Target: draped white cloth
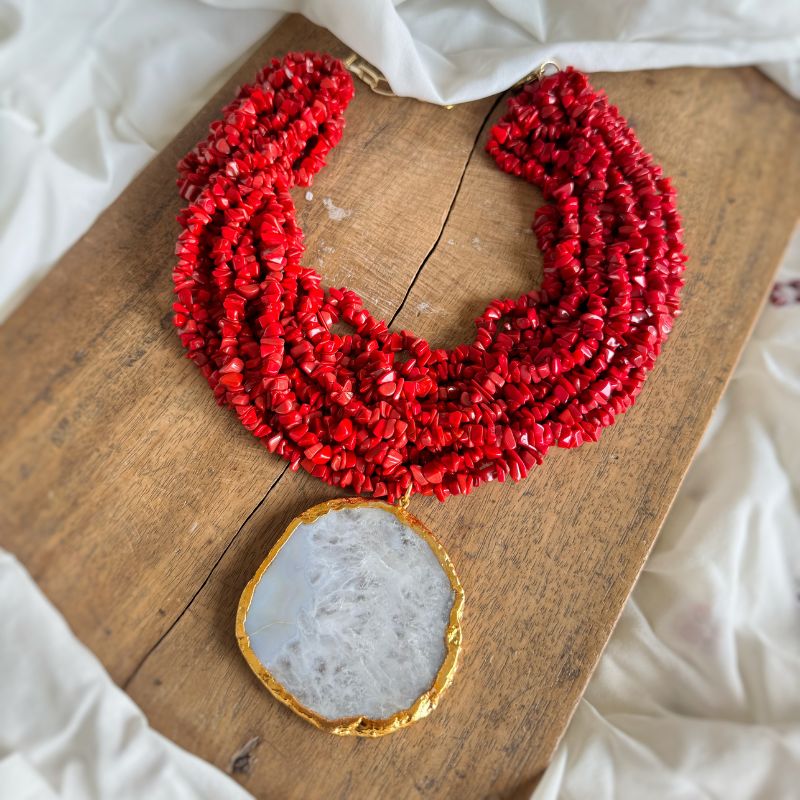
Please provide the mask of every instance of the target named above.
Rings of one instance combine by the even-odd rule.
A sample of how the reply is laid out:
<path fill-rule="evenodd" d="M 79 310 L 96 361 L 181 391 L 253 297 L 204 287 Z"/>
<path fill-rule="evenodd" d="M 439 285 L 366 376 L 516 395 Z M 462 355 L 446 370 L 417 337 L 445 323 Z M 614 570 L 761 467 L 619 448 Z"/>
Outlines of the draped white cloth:
<path fill-rule="evenodd" d="M 75 638 L 61 616 L 50 604 L 18 562 L 7 552 L 0 551 L 0 698 L 0 798 L 10 800 L 86 800 L 91 797 L 100 800 L 245 800 L 251 796 L 211 765 L 187 753 L 149 728 L 143 714 L 124 692 L 115 686 L 96 658 Z"/>
<path fill-rule="evenodd" d="M 0 320 L 201 105 L 284 10 L 299 10 L 326 27 L 386 74 L 396 92 L 447 104 L 501 91 L 548 58 L 592 71 L 694 64 L 757 64 L 789 90 L 800 95 L 800 5 L 797 0 L 581 3 L 574 0 L 406 0 L 306 0 L 215 0 L 213 5 L 194 0 L 74 0 L 0 0 Z M 791 281 L 800 279 L 800 244 L 784 264 L 783 306 L 768 306 L 593 680 L 536 798 L 790 798 L 800 775 L 800 612 L 797 596 L 800 581 L 800 310 Z M 0 556 L 0 798 L 243 797 L 236 783 L 148 730 L 139 712 L 72 635 L 18 564 Z"/>
<path fill-rule="evenodd" d="M 348 0 L 340 2 L 325 0 L 211 0 L 216 6 L 234 8 L 254 7 L 296 10 L 333 32 L 360 55 L 381 69 L 396 93 L 440 104 L 458 103 L 492 95 L 507 88 L 549 58 L 590 72 L 683 66 L 729 66 L 743 64 L 765 64 L 773 76 L 798 96 L 800 89 L 800 10 L 795 0 L 683 0 L 636 2 L 629 0 L 538 0 Z"/>

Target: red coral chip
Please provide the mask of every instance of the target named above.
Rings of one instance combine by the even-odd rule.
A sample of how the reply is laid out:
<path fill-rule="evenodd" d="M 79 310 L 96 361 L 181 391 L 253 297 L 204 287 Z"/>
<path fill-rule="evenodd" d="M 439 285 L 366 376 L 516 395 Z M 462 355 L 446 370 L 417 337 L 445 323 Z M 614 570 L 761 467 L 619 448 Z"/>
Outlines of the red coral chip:
<path fill-rule="evenodd" d="M 474 342 L 448 350 L 435 349 L 409 331 L 390 332 L 351 289 L 323 288 L 318 272 L 300 263 L 304 244 L 289 189 L 310 182 L 342 135 L 344 110 L 354 95 L 352 77 L 338 60 L 318 53 L 291 53 L 262 70 L 211 126 L 210 135 L 179 163 L 179 191 L 188 204 L 178 217 L 182 228 L 176 248 L 174 321 L 189 356 L 203 372 L 220 403 L 234 408 L 242 423 L 271 450 L 333 485 L 395 500 L 408 489 L 444 499 L 490 480 L 522 479 L 553 445 L 572 447 L 598 439 L 601 430 L 632 405 L 678 314 L 685 258 L 674 190 L 620 114 L 583 74 L 570 68 L 524 86 L 510 99 L 508 112 L 492 130 L 486 149 L 502 169 L 539 187 L 545 199 L 532 224 L 545 266 L 542 286 L 515 300 L 493 300 L 478 321 Z M 352 326 L 353 334 L 341 337 L 330 330 L 340 320 Z"/>

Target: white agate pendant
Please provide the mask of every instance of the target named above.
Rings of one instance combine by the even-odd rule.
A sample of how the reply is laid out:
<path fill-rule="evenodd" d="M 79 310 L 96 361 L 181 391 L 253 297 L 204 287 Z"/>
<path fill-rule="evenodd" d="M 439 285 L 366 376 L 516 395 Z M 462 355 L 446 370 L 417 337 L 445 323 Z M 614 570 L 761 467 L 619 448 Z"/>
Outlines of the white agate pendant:
<path fill-rule="evenodd" d="M 379 501 L 347 497 L 316 505 L 292 521 L 245 588 L 237 611 L 237 641 L 250 667 L 272 694 L 303 718 L 329 733 L 381 736 L 425 717 L 434 709 L 455 672 L 461 644 L 461 616 L 464 599 L 463 590 L 447 554 L 431 532 L 405 509 L 405 503 L 394 505 Z"/>

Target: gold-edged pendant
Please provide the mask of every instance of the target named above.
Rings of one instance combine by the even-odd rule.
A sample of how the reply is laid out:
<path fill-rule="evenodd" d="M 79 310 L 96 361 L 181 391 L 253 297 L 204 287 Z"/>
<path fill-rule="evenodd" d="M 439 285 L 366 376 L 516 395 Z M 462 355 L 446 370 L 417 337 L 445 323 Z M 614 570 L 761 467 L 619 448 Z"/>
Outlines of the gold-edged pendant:
<path fill-rule="evenodd" d="M 453 679 L 458 663 L 462 638 L 463 589 L 448 555 L 433 533 L 407 510 L 407 496 L 396 504 L 357 498 L 335 499 L 312 507 L 293 520 L 269 552 L 241 596 L 236 621 L 237 642 L 249 666 L 274 697 L 308 722 L 332 734 L 376 737 L 398 730 L 430 714 Z"/>

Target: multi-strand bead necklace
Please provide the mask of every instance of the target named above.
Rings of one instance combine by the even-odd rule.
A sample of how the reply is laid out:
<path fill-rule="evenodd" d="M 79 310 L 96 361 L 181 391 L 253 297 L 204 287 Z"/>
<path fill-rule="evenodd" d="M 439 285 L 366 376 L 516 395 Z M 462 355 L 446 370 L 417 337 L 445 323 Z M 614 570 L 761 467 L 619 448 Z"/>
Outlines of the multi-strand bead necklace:
<path fill-rule="evenodd" d="M 342 135 L 344 110 L 354 95 L 353 80 L 339 60 L 318 53 L 291 53 L 262 70 L 211 126 L 209 136 L 180 162 L 180 194 L 189 203 L 178 219 L 182 227 L 176 250 L 174 320 L 188 354 L 206 377 L 218 401 L 233 408 L 243 425 L 270 450 L 330 484 L 393 502 L 410 491 L 439 497 L 467 493 L 485 481 L 521 480 L 553 445 L 570 448 L 593 440 L 633 403 L 678 313 L 684 256 L 674 190 L 615 107 L 581 73 L 570 68 L 528 83 L 510 98 L 508 112 L 492 130 L 486 149 L 502 169 L 539 187 L 546 203 L 534 214 L 533 229 L 543 256 L 544 277 L 540 288 L 514 300 L 493 300 L 478 320 L 474 342 L 440 350 L 409 331 L 394 332 L 372 316 L 354 290 L 323 287 L 320 274 L 302 264 L 303 243 L 290 188 L 308 185 Z M 335 323 L 346 323 L 351 333 L 334 333 Z"/>

